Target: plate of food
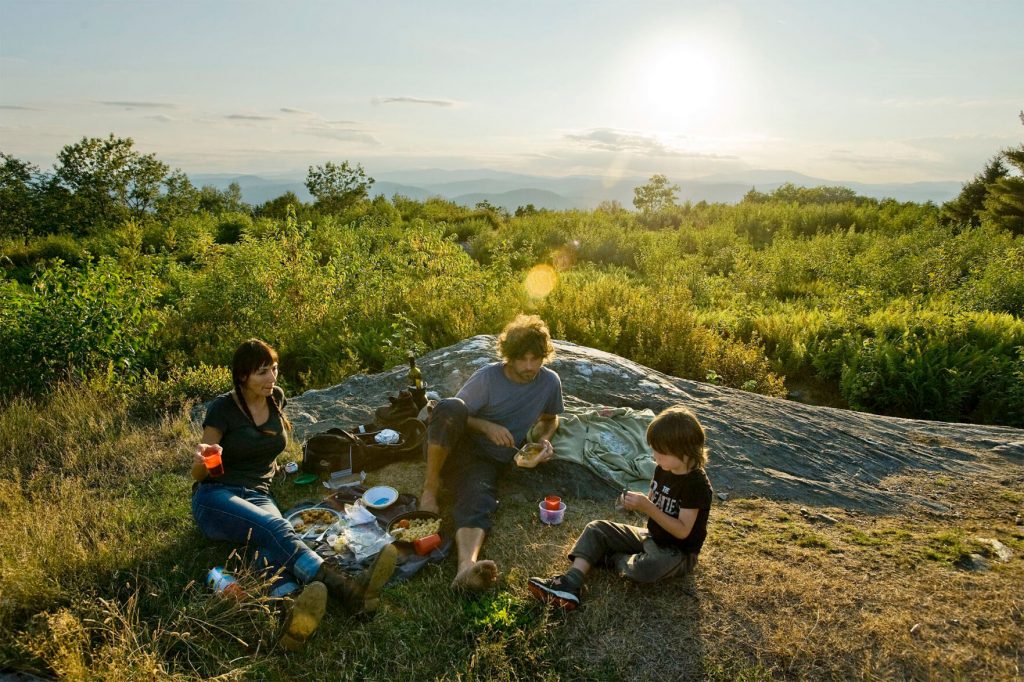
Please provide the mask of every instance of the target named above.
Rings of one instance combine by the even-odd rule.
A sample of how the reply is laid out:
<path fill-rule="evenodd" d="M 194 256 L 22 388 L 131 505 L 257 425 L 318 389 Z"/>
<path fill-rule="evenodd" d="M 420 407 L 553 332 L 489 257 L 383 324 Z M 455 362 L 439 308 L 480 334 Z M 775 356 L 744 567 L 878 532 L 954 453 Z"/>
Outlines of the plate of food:
<path fill-rule="evenodd" d="M 410 511 L 397 516 L 387 525 L 387 532 L 395 538 L 395 542 L 402 543 L 411 543 L 440 531 L 441 519 L 439 515 L 428 511 Z"/>
<path fill-rule="evenodd" d="M 308 534 L 314 532 L 321 532 L 342 520 L 341 514 L 335 510 L 323 507 L 312 507 L 295 512 L 286 519 L 295 531 L 300 534 Z"/>

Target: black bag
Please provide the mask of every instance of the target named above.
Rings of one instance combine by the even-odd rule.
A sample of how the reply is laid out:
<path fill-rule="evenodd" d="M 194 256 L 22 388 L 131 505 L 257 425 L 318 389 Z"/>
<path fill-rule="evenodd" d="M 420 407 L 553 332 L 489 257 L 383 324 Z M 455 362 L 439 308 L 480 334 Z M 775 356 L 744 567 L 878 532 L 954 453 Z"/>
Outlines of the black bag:
<path fill-rule="evenodd" d="M 332 475 L 345 476 L 362 469 L 357 465 L 366 459 L 363 441 L 350 433 L 338 428 L 333 428 L 323 432 L 315 434 L 304 441 L 302 462 L 300 468 L 304 471 L 318 475 L 323 480 L 329 479 Z"/>
<path fill-rule="evenodd" d="M 398 432 L 401 440 L 393 444 L 381 444 L 376 442 L 376 436 L 383 428 L 354 435 L 362 443 L 362 453 L 357 456 L 358 462 L 353 462 L 354 470 L 373 470 L 402 459 L 415 459 L 421 455 L 426 433 L 426 425 L 416 417 L 411 417 L 386 427 Z"/>

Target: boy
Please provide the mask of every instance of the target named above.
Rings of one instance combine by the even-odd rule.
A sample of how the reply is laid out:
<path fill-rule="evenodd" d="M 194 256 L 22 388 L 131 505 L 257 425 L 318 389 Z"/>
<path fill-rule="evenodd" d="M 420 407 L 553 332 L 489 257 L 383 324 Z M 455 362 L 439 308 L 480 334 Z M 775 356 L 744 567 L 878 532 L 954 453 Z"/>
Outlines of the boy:
<path fill-rule="evenodd" d="M 694 414 L 681 405 L 663 410 L 649 425 L 646 435 L 657 465 L 648 496 L 625 491 L 622 498 L 624 508 L 641 512 L 648 517 L 647 529 L 605 520 L 591 521 L 577 540 L 568 557 L 573 566 L 565 573 L 548 579 L 530 578 L 527 587 L 536 598 L 572 610 L 578 606 L 584 576 L 592 566 L 604 563 L 625 577 L 640 583 L 649 583 L 694 571 L 706 534 L 707 522 L 712 500 L 712 487 L 704 470 L 707 460 L 704 431 Z"/>

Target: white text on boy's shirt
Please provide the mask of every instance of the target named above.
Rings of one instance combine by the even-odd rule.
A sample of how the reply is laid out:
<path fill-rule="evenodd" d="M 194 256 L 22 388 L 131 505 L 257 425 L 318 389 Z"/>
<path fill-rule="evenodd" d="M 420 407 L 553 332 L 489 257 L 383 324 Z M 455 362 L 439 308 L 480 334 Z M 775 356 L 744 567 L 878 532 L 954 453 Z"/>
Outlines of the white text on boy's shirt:
<path fill-rule="evenodd" d="M 663 484 L 659 487 L 657 483 L 652 480 L 650 486 L 649 498 L 655 506 L 665 513 L 670 516 L 676 516 L 679 510 L 678 501 L 668 495 L 670 489 L 668 485 Z"/>

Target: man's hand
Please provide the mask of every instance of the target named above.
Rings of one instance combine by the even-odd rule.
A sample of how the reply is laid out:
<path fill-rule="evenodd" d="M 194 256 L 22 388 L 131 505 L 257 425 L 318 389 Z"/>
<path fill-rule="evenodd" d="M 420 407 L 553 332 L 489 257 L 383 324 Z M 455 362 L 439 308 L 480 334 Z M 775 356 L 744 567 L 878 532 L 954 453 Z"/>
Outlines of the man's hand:
<path fill-rule="evenodd" d="M 515 447 L 515 441 L 510 431 L 501 425 L 490 422 L 484 420 L 480 420 L 480 432 L 489 440 L 496 445 L 508 447 Z"/>
<path fill-rule="evenodd" d="M 549 440 L 546 439 L 539 442 L 545 447 L 537 457 L 537 462 L 540 463 L 550 461 L 554 455 L 554 448 Z"/>

